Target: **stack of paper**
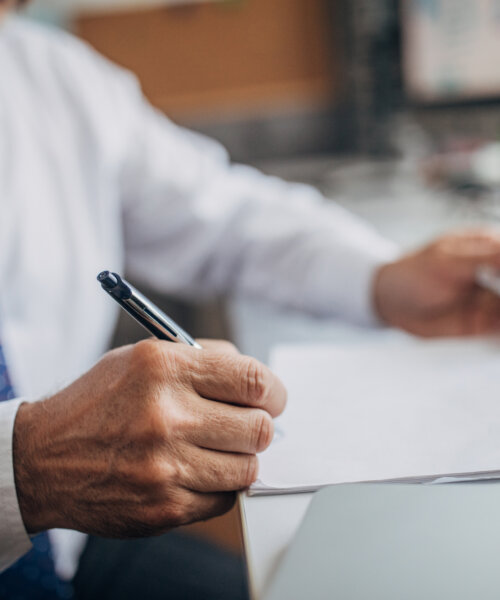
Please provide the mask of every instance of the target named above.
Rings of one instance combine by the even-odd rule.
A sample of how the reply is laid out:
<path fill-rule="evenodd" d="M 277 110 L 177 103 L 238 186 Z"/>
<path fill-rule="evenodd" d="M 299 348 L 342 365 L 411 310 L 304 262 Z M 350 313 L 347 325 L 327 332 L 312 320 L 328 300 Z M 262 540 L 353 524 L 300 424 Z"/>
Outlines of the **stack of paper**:
<path fill-rule="evenodd" d="M 394 481 L 423 482 L 449 476 L 455 478 L 500 478 L 500 344 L 493 341 L 443 341 L 433 342 L 397 340 L 392 342 L 357 344 L 344 347 L 320 346 L 296 346 L 277 348 L 270 364 L 288 387 L 289 401 L 285 413 L 277 419 L 275 439 L 269 449 L 261 455 L 259 480 L 251 487 L 250 494 L 271 494 L 315 490 L 322 486 L 347 482 Z"/>

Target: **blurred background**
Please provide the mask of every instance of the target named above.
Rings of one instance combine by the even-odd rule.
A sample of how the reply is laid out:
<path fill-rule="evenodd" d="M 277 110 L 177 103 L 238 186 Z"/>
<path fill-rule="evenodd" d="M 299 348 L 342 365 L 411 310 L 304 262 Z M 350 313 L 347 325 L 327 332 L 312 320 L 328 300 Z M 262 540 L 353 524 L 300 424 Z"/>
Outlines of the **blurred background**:
<path fill-rule="evenodd" d="M 468 140 L 496 139 L 500 126 L 496 107 L 500 94 L 500 75 L 493 56 L 500 50 L 500 0 L 57 0 L 37 0 L 29 9 L 33 16 L 70 29 L 110 58 L 136 72 L 150 101 L 177 121 L 221 139 L 235 160 L 248 161 L 327 154 L 348 155 L 361 153 L 381 157 L 402 151 L 394 120 L 403 118 L 422 127 L 439 149 Z"/>
<path fill-rule="evenodd" d="M 500 0 L 36 0 L 29 8 L 29 16 L 73 31 L 103 54 L 137 74 L 150 101 L 178 123 L 219 139 L 228 149 L 234 160 L 253 164 L 267 172 L 318 186 L 325 194 L 371 222 L 379 231 L 408 249 L 450 228 L 473 223 L 496 224 L 500 209 Z M 155 298 L 196 336 L 230 337 L 246 352 L 266 361 L 271 344 L 286 341 L 350 340 L 357 336 L 356 329 L 340 323 L 319 321 L 238 299 L 217 299 L 204 305 L 188 305 L 177 299 Z M 229 547 L 239 548 L 238 528 L 217 521 L 207 529 Z M 117 333 L 116 344 L 143 336 L 125 320 Z"/>

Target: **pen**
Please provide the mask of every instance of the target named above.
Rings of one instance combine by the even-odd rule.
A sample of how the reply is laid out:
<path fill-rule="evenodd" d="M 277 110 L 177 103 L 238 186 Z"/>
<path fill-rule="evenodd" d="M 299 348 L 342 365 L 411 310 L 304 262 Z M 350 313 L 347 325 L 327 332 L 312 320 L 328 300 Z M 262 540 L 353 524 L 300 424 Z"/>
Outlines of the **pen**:
<path fill-rule="evenodd" d="M 174 321 L 152 302 L 116 273 L 108 271 L 103 271 L 96 277 L 103 289 L 128 313 L 147 330 L 159 339 L 186 344 L 196 348 L 201 349 L 200 345 Z"/>

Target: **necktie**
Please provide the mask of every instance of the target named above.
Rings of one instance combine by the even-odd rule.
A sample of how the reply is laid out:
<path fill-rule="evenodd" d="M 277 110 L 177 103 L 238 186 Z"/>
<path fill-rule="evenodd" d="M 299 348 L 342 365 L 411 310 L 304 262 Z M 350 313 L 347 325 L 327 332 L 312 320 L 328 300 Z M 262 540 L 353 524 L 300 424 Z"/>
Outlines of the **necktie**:
<path fill-rule="evenodd" d="M 43 533 L 32 539 L 33 547 L 29 552 L 8 569 L 0 574 L 0 600 L 36 600 L 71 599 L 73 594 L 71 585 L 60 580 L 56 575 L 48 534 Z M 15 394 L 10 380 L 1 344 L 0 346 L 0 402 L 14 398 Z"/>

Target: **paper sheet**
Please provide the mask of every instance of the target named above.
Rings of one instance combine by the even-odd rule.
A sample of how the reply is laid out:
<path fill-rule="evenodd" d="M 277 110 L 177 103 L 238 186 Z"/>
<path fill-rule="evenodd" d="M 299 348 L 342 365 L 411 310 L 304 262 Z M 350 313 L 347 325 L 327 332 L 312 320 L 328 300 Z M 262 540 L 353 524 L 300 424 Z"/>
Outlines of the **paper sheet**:
<path fill-rule="evenodd" d="M 500 476 L 500 343 L 491 340 L 426 342 L 409 339 L 377 343 L 355 344 L 343 348 L 326 345 L 281 347 L 274 351 L 271 366 L 286 384 L 290 396 L 285 414 L 276 420 L 276 435 L 271 447 L 261 455 L 259 480 L 250 489 L 253 494 L 311 491 L 325 485 L 348 482 L 397 480 L 428 481 L 444 476 L 481 478 Z"/>

